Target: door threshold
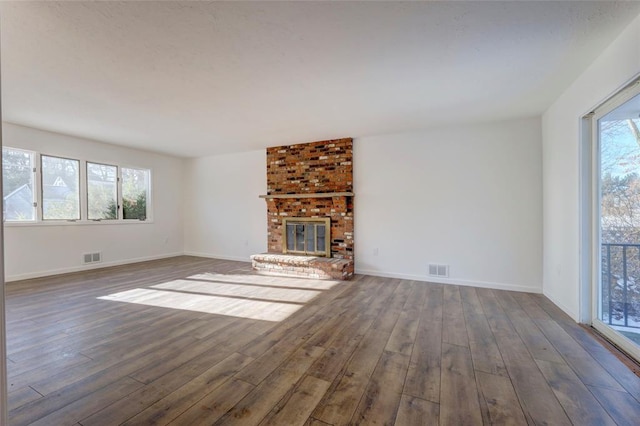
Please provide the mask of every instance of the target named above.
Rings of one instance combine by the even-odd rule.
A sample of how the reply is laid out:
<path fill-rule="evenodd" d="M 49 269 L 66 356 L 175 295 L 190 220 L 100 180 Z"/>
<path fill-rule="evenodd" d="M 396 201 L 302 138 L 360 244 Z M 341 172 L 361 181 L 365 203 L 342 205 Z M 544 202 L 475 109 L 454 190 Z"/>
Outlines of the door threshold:
<path fill-rule="evenodd" d="M 591 325 L 580 324 L 580 326 L 588 332 L 601 344 L 615 356 L 637 376 L 640 377 L 640 362 L 639 362 L 616 344 L 610 340 Z"/>

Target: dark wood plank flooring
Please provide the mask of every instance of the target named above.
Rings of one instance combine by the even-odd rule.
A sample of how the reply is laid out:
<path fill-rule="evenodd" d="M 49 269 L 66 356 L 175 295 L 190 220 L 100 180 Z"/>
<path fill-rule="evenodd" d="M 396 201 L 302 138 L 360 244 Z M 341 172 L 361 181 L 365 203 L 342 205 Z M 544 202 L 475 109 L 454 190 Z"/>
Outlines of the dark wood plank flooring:
<path fill-rule="evenodd" d="M 401 425 L 534 425 L 640 425 L 640 379 L 592 336 L 541 295 L 363 276 L 346 283 L 259 276 L 251 272 L 248 263 L 184 257 L 11 283 L 6 288 L 10 425 L 208 425 L 325 425 L 370 424 Z"/>

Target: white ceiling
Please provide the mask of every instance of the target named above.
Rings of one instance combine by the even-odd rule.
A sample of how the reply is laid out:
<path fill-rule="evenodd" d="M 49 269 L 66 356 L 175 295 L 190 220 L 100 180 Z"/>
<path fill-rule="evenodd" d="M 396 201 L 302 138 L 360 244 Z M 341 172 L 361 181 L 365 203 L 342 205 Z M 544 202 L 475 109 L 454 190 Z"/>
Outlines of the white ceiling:
<path fill-rule="evenodd" d="M 185 156 L 200 156 L 341 137 L 351 137 L 416 130 L 436 126 L 539 115 L 620 32 L 640 11 L 640 2 L 473 2 L 1 2 L 2 118 L 9 122 L 124 145 Z"/>

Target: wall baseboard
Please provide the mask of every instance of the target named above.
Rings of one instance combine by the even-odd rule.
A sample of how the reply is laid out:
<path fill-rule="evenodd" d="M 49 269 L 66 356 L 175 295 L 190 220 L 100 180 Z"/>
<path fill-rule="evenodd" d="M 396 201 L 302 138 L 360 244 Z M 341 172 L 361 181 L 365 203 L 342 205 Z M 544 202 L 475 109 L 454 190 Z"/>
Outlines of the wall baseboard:
<path fill-rule="evenodd" d="M 524 292 L 542 294 L 542 287 L 517 285 L 518 284 L 511 284 L 458 279 L 433 277 L 425 275 L 417 275 L 398 273 L 392 273 L 375 270 L 360 269 L 356 267 L 355 274 L 360 274 L 391 278 L 395 278 L 443 284 L 468 286 L 473 287 Z"/>
<path fill-rule="evenodd" d="M 568 315 L 575 321 L 578 323 L 580 323 L 579 319 L 579 315 L 577 313 L 570 309 L 565 305 L 557 300 L 552 294 L 547 291 L 542 291 L 544 292 L 542 294 L 546 297 L 554 304 Z"/>
<path fill-rule="evenodd" d="M 5 276 L 5 282 L 10 282 L 43 277 L 90 270 L 123 265 L 167 258 L 181 256 L 185 254 L 181 252 L 177 252 L 175 253 L 169 253 L 160 255 L 139 257 L 137 258 L 106 262 L 101 262 L 93 264 L 82 265 L 74 267 L 61 268 L 57 269 L 41 271 L 30 273 Z"/>
<path fill-rule="evenodd" d="M 447 278 L 441 278 L 398 273 L 391 273 L 377 270 L 359 269 L 356 265 L 355 274 L 367 275 L 390 278 L 395 278 L 444 284 L 460 285 L 465 286 L 522 292 L 542 294 L 542 287 L 529 286 L 525 286 L 514 284 L 510 284 L 469 280 L 463 280 Z M 250 262 L 250 257 L 228 256 L 206 253 L 188 251 L 183 254 L 186 255 L 224 260 Z"/>
<path fill-rule="evenodd" d="M 5 282 L 9 282 L 42 277 L 122 265 L 141 262 L 180 256 L 191 256 L 224 260 L 246 262 L 250 262 L 250 257 L 230 256 L 190 251 L 185 251 L 153 256 L 148 256 L 116 261 L 99 263 L 74 267 L 56 269 L 25 274 L 13 275 L 5 277 Z M 542 287 L 526 286 L 511 284 L 434 277 L 423 275 L 417 275 L 379 271 L 377 270 L 360 269 L 356 267 L 355 274 L 367 275 L 390 278 L 394 278 L 436 283 L 466 286 L 543 294 L 571 316 L 574 317 L 566 308 L 559 304 L 551 297 L 542 291 Z"/>

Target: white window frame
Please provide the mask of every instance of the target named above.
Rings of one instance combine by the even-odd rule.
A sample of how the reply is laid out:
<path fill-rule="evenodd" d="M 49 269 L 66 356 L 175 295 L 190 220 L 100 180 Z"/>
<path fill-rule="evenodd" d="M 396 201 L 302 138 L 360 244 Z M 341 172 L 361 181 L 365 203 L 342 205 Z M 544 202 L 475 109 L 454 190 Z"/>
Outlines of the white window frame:
<path fill-rule="evenodd" d="M 118 200 L 121 220 L 127 222 L 146 222 L 153 221 L 153 210 L 152 206 L 153 200 L 152 190 L 153 174 L 151 169 L 147 168 L 130 166 L 123 165 L 118 168 L 119 192 L 119 198 Z M 122 169 L 128 169 L 148 172 L 147 196 L 146 203 L 146 217 L 144 220 L 136 219 L 124 219 L 123 194 L 124 192 L 122 188 L 123 184 L 124 184 L 122 176 Z"/>
<path fill-rule="evenodd" d="M 89 161 L 88 160 L 84 162 L 85 164 L 85 171 L 86 175 L 85 184 L 85 194 L 86 200 L 85 204 L 86 208 L 86 216 L 87 220 L 96 222 L 107 221 L 116 221 L 120 220 L 122 216 L 121 211 L 121 191 L 122 193 L 120 174 L 121 167 L 113 164 L 109 164 L 105 162 L 101 162 Z M 89 164 L 97 165 L 100 166 L 115 167 L 116 171 L 116 218 L 112 219 L 90 219 L 89 216 L 89 170 Z"/>
<path fill-rule="evenodd" d="M 32 198 L 31 203 L 34 210 L 33 215 L 34 219 L 26 220 L 16 220 L 6 221 L 6 223 L 27 223 L 32 224 L 38 222 L 39 220 L 38 195 L 37 186 L 38 188 L 38 181 L 40 177 L 38 173 L 39 156 L 37 152 L 30 150 L 6 146 L 2 146 L 2 149 L 17 151 L 29 154 L 31 158 L 32 177 Z M 2 197 L 4 201 L 5 194 L 3 192 Z"/>
<path fill-rule="evenodd" d="M 26 152 L 32 155 L 32 165 L 35 169 L 33 179 L 33 195 L 35 206 L 35 220 L 5 221 L 4 226 L 12 227 L 37 226 L 85 226 L 90 225 L 99 226 L 123 224 L 153 224 L 153 169 L 137 165 L 119 164 L 108 161 L 100 161 L 77 158 L 63 154 L 42 153 L 37 151 L 9 146 L 2 146 L 7 149 Z M 43 202 L 42 157 L 43 156 L 79 161 L 79 188 L 80 218 L 75 220 L 71 219 L 66 220 L 60 219 L 43 219 Z M 87 171 L 88 163 L 117 167 L 117 219 L 88 220 L 88 175 Z M 147 217 L 143 220 L 137 219 L 124 219 L 122 193 L 122 168 L 148 172 L 148 182 L 146 206 Z"/>
<path fill-rule="evenodd" d="M 83 176 L 82 169 L 82 161 L 79 159 L 73 158 L 66 156 L 62 156 L 47 154 L 41 154 L 39 157 L 39 162 L 38 167 L 40 170 L 39 203 L 40 217 L 43 222 L 76 222 L 82 220 L 83 216 L 83 211 L 82 206 L 83 202 L 82 189 L 82 184 L 87 175 Z M 44 219 L 44 185 L 43 178 L 44 178 L 42 157 L 54 158 L 71 161 L 77 161 L 78 165 L 78 185 L 77 189 L 78 193 L 78 217 L 71 219 Z"/>
<path fill-rule="evenodd" d="M 589 323 L 607 338 L 636 359 L 640 359 L 640 351 L 638 347 L 599 319 L 600 303 L 599 295 L 600 291 L 601 241 L 599 218 L 601 205 L 600 144 L 598 122 L 604 116 L 640 93 L 640 77 L 636 76 L 629 84 L 617 91 L 590 113 L 583 116 L 583 143 L 585 147 L 581 165 L 587 170 L 580 174 L 586 188 L 581 193 L 582 209 L 582 231 L 583 236 L 581 244 L 584 254 L 581 258 L 582 263 L 581 268 L 582 277 L 581 288 L 581 308 L 587 312 L 581 313 L 581 321 Z"/>

